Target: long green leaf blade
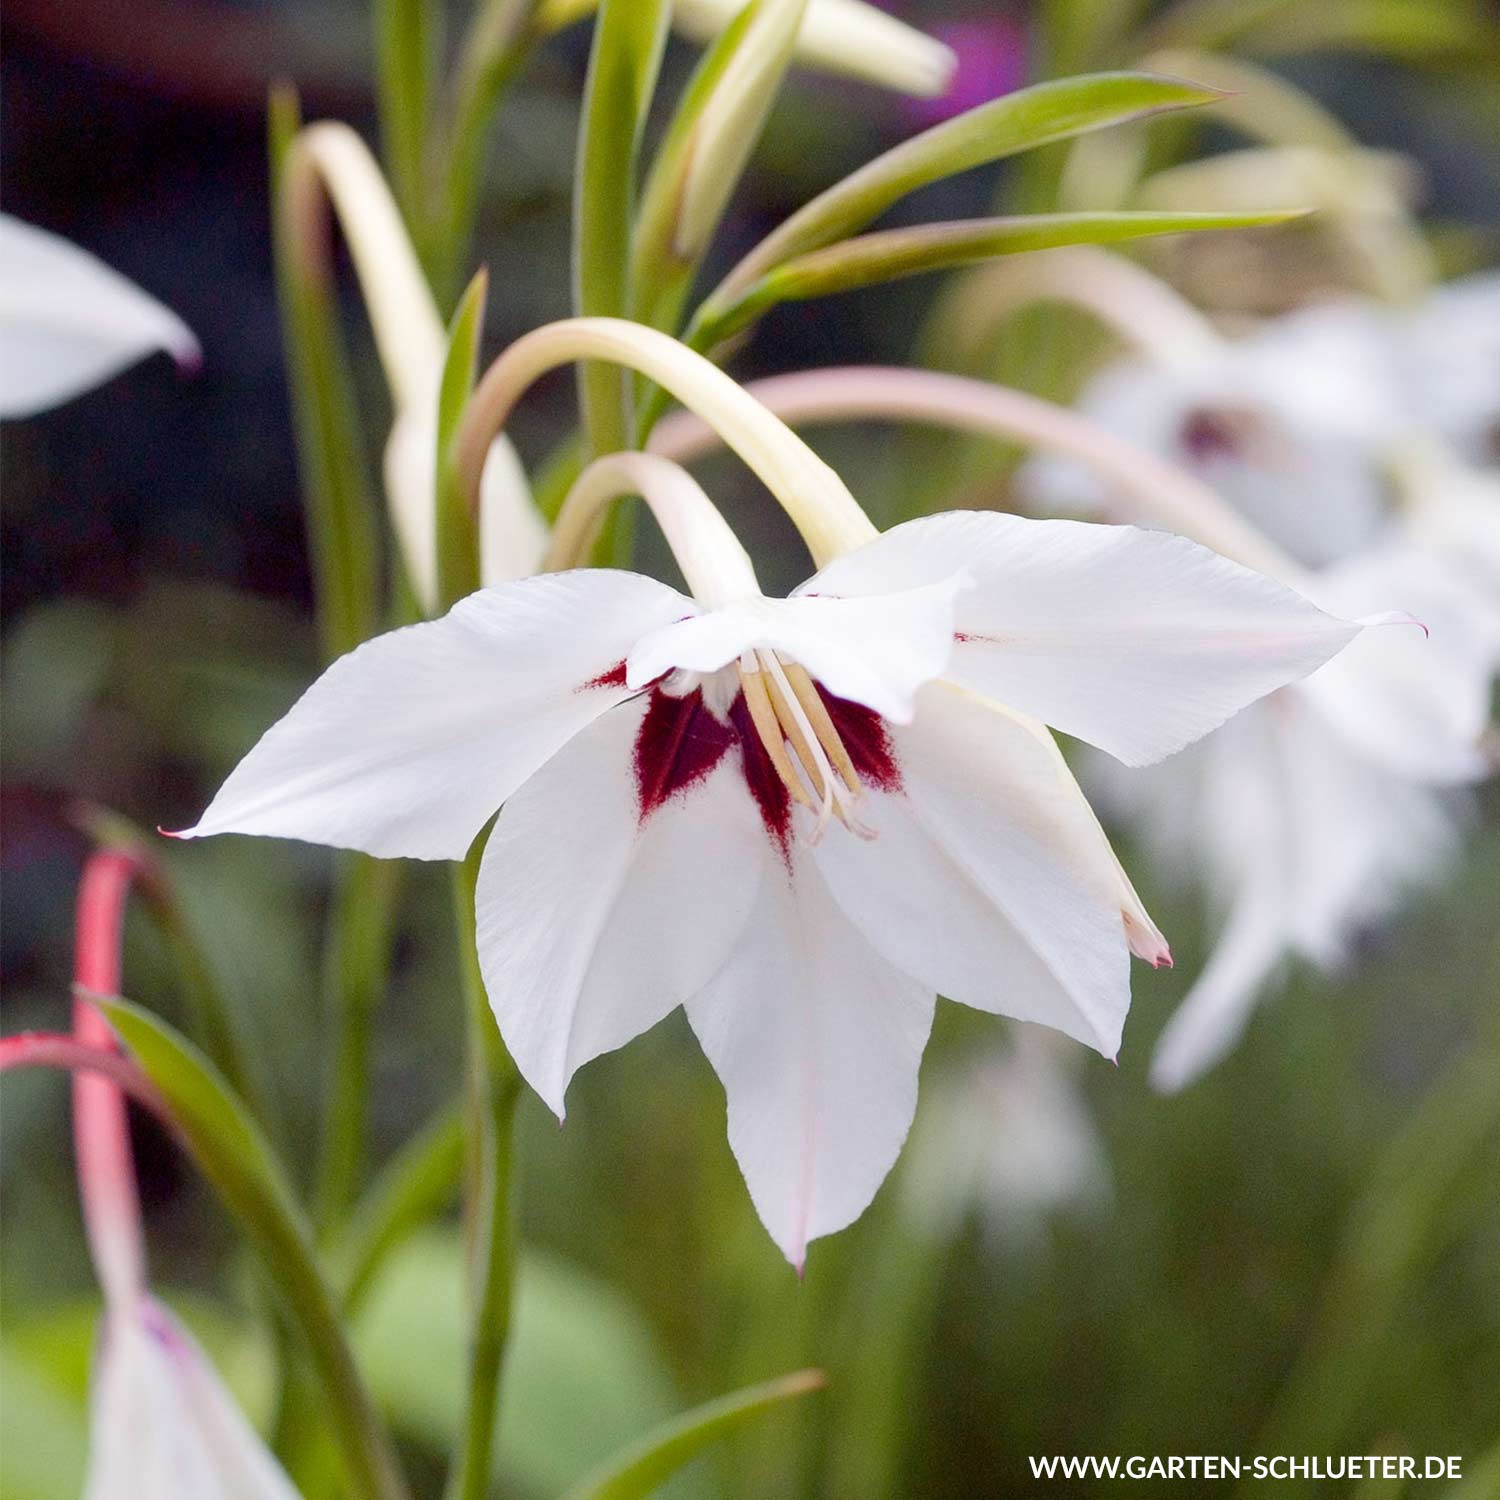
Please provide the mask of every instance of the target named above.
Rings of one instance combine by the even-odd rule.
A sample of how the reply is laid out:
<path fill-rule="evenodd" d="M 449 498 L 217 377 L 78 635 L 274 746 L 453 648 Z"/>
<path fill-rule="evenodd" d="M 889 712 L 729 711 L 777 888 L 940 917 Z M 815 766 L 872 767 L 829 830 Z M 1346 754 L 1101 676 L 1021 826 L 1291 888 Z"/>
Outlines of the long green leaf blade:
<path fill-rule="evenodd" d="M 696 327 L 690 341 L 700 347 L 712 347 L 737 332 L 775 305 L 840 293 L 917 274 L 962 266 L 1004 255 L 1071 245 L 1116 243 L 1176 233 L 1267 226 L 1301 216 L 1299 212 L 1276 211 L 1255 213 L 1119 212 L 1020 216 L 923 225 L 857 237 L 788 261 L 767 274 L 712 323 Z"/>
<path fill-rule="evenodd" d="M 149 1013 L 126 1002 L 101 998 L 98 1002 L 129 1052 L 158 1089 L 196 1162 L 240 1226 L 304 1338 L 321 1384 L 325 1406 L 357 1493 L 379 1500 L 402 1500 L 406 1492 L 386 1434 L 345 1340 L 334 1295 L 318 1268 L 308 1226 L 267 1143 L 246 1110 L 205 1057 L 182 1036 Z"/>
<path fill-rule="evenodd" d="M 1142 73 L 1118 72 L 1082 76 L 1035 85 L 974 108 L 893 148 L 809 202 L 757 246 L 733 270 L 705 305 L 713 316 L 719 302 L 731 300 L 773 268 L 798 255 L 846 239 L 875 220 L 901 198 L 926 185 L 1007 156 L 1162 111 L 1202 105 L 1221 97 L 1219 91 L 1184 81 Z"/>
<path fill-rule="evenodd" d="M 440 386 L 435 459 L 435 513 L 439 608 L 444 609 L 480 586 L 478 527 L 456 473 L 452 445 L 475 382 L 488 281 L 487 272 L 479 270 L 461 299 L 450 326 Z"/>
<path fill-rule="evenodd" d="M 643 1500 L 706 1447 L 731 1433 L 764 1410 L 821 1388 L 827 1383 L 821 1370 L 807 1369 L 710 1401 L 663 1426 L 571 1489 L 565 1500 Z"/>

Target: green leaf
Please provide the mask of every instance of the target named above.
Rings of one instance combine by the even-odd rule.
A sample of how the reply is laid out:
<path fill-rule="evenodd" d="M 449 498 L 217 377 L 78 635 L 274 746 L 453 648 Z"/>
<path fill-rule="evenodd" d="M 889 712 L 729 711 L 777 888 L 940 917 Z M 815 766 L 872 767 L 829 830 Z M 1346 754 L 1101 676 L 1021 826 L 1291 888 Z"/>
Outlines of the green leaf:
<path fill-rule="evenodd" d="M 384 159 L 393 190 L 408 225 L 419 228 L 423 222 L 434 67 L 438 49 L 441 8 L 422 0 L 374 0 L 373 18 L 378 97 Z"/>
<path fill-rule="evenodd" d="M 1403 57 L 1442 55 L 1495 38 L 1495 23 L 1474 0 L 1322 0 L 1315 6 L 1296 0 L 1182 0 L 1154 21 L 1142 45 L 1149 49 L 1165 46 L 1208 48 L 1271 56 L 1319 50 L 1356 50 Z"/>
<path fill-rule="evenodd" d="M 278 88 L 271 93 L 268 116 L 272 191 L 273 247 L 322 648 L 325 661 L 342 655 L 373 633 L 379 620 L 380 514 L 365 466 L 366 446 L 359 422 L 326 246 L 307 242 L 322 226 L 288 201 L 282 168 L 300 125 L 298 100 L 290 89 Z"/>
<path fill-rule="evenodd" d="M 8 1338 L 0 1347 L 0 1385 L 5 1396 L 0 1402 L 0 1492 L 9 1500 L 75 1500 L 82 1490 L 88 1426 L 83 1406 L 58 1385 L 49 1369 L 12 1346 Z"/>
<path fill-rule="evenodd" d="M 655 158 L 642 195 L 632 251 L 632 316 L 669 332 L 676 327 L 693 278 L 759 137 L 791 60 L 807 0 L 753 0 L 737 14 L 704 55 L 682 97 Z"/>
<path fill-rule="evenodd" d="M 517 1272 L 514 1325 L 506 1362 L 506 1390 L 496 1464 L 518 1492 L 555 1495 L 638 1434 L 668 1419 L 679 1401 L 648 1323 L 616 1289 L 567 1260 L 532 1250 L 522 1255 Z M 440 1451 L 450 1445 L 465 1419 L 467 1329 L 464 1246 L 454 1229 L 430 1227 L 413 1235 L 382 1264 L 354 1320 L 354 1340 L 374 1392 L 404 1436 Z"/>
<path fill-rule="evenodd" d="M 463 1173 L 465 1155 L 464 1116 L 457 1102 L 437 1114 L 394 1155 L 361 1200 L 330 1256 L 337 1270 L 346 1312 L 358 1306 L 389 1253 L 417 1228 L 442 1210 L 456 1195 Z"/>
<path fill-rule="evenodd" d="M 1126 212 L 1038 215 L 932 224 L 875 233 L 841 242 L 781 264 L 753 285 L 712 324 L 695 325 L 688 340 L 697 347 L 710 348 L 736 333 L 777 304 L 831 295 L 924 272 L 957 267 L 1003 255 L 1076 244 L 1106 244 L 1176 233 L 1273 225 L 1300 216 L 1299 212 L 1280 211 L 1267 213 L 1160 213 Z"/>
<path fill-rule="evenodd" d="M 664 1425 L 570 1490 L 566 1500 L 644 1500 L 675 1472 L 710 1445 L 724 1437 L 767 1408 L 824 1387 L 825 1378 L 821 1370 L 807 1369 L 713 1400 Z"/>
<path fill-rule="evenodd" d="M 895 203 L 917 189 L 960 172 L 1034 148 L 1161 111 L 1203 105 L 1221 97 L 1215 89 L 1143 73 L 1119 72 L 1088 75 L 1035 85 L 974 108 L 893 148 L 812 200 L 764 240 L 734 268 L 704 305 L 703 314 L 710 319 L 770 270 L 800 254 L 843 240 L 871 223 Z"/>
<path fill-rule="evenodd" d="M 603 0 L 597 17 L 583 102 L 575 183 L 573 263 L 575 311 L 581 316 L 629 316 L 628 262 L 635 200 L 635 170 L 641 135 L 656 83 L 671 10 L 668 0 Z M 628 374 L 616 368 L 591 361 L 580 366 L 579 387 L 585 425 L 594 456 L 624 448 L 630 431 Z"/>
<path fill-rule="evenodd" d="M 443 609 L 480 587 L 478 527 L 457 474 L 453 454 L 453 443 L 475 382 L 488 281 L 487 272 L 481 269 L 471 281 L 450 324 L 440 387 L 436 444 L 435 513 L 439 608 Z"/>
<path fill-rule="evenodd" d="M 386 1435 L 344 1337 L 335 1298 L 316 1262 L 309 1228 L 267 1143 L 243 1106 L 201 1052 L 157 1018 L 127 1002 L 102 999 L 98 1002 L 127 1049 L 162 1094 L 181 1138 L 254 1249 L 266 1275 L 301 1334 L 321 1384 L 324 1405 L 357 1492 L 377 1500 L 404 1500 L 406 1491 Z"/>

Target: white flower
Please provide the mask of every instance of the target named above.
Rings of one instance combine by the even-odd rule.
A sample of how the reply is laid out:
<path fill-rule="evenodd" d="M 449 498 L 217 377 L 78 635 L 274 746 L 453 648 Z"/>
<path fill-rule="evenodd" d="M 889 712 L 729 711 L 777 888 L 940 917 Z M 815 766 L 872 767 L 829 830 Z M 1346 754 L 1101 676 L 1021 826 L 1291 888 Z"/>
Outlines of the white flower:
<path fill-rule="evenodd" d="M 1117 800 L 1176 870 L 1203 868 L 1226 913 L 1214 954 L 1160 1038 L 1152 1072 L 1156 1086 L 1173 1091 L 1194 1080 L 1231 1050 L 1286 956 L 1296 955 L 1326 971 L 1339 966 L 1359 931 L 1390 916 L 1409 893 L 1442 877 L 1457 851 L 1467 801 L 1462 789 L 1493 769 L 1481 748 L 1489 716 L 1491 681 L 1500 648 L 1500 614 L 1429 554 L 1392 544 L 1326 570 L 1310 587 L 1325 606 L 1362 613 L 1376 602 L 1401 599 L 1423 623 L 1426 632 L 1401 626 L 1369 632 L 1318 672 L 1269 696 L 1181 757 L 1126 780 L 1102 765 Z"/>
<path fill-rule="evenodd" d="M 183 366 L 195 366 L 201 354 L 194 336 L 174 313 L 94 257 L 65 239 L 0 213 L 0 417 L 23 417 L 55 407 L 97 386 L 156 350 L 168 352 Z"/>
<path fill-rule="evenodd" d="M 1077 405 L 1081 413 L 1105 429 L 1178 465 L 1210 485 L 1300 562 L 1317 567 L 1373 542 L 1385 519 L 1384 450 L 1405 425 L 1396 347 L 1384 317 L 1360 302 L 1315 306 L 1266 324 L 1249 337 L 1205 347 L 1172 362 L 1132 361 L 1109 367 L 1088 384 Z M 1047 457 L 1026 464 L 1020 481 L 1044 508 L 1093 514 L 1109 503 L 1097 475 L 1072 461 Z"/>
<path fill-rule="evenodd" d="M 1417 422 L 1453 446 L 1468 463 L 1500 466 L 1500 271 L 1489 271 L 1462 278 L 1437 288 L 1415 309 L 1397 320 L 1405 395 Z"/>
<path fill-rule="evenodd" d="M 90 1455 L 83 1500 L 161 1500 L 170 1496 L 194 1500 L 297 1500 L 297 1492 L 236 1405 L 198 1344 L 161 1303 L 140 1290 L 110 1303 L 103 1326 L 92 1381 Z"/>
<path fill-rule="evenodd" d="M 936 991 L 977 1008 L 1048 1024 L 1113 1056 L 1129 1003 L 1129 952 L 1159 963 L 1169 956 L 1040 719 L 1138 765 L 1173 752 L 1261 695 L 1319 666 L 1358 633 L 1287 589 L 1181 538 L 1126 528 L 975 513 L 913 521 L 833 560 L 787 600 L 764 599 L 738 544 L 719 544 L 711 566 L 669 529 L 698 599 L 632 573 L 577 570 L 481 590 L 440 619 L 379 636 L 334 664 L 236 768 L 189 837 L 233 831 L 303 838 L 385 856 L 459 859 L 502 803 L 479 873 L 479 957 L 501 1031 L 525 1078 L 560 1116 L 573 1071 L 652 1026 L 681 1004 L 727 1090 L 730 1140 L 761 1216 L 789 1259 L 861 1213 L 893 1162 L 909 1126 Z"/>
<path fill-rule="evenodd" d="M 1112 1186 L 1103 1146 L 1078 1085 L 1073 1053 L 1063 1053 L 1055 1033 L 1022 1025 L 1007 1046 L 985 1054 L 944 1077 L 919 1116 L 902 1182 L 906 1204 L 920 1223 L 943 1237 L 953 1233 L 975 1212 L 986 1232 L 999 1241 L 1021 1243 L 1037 1240 L 1049 1216 L 1069 1208 L 1088 1213 L 1107 1203 Z"/>

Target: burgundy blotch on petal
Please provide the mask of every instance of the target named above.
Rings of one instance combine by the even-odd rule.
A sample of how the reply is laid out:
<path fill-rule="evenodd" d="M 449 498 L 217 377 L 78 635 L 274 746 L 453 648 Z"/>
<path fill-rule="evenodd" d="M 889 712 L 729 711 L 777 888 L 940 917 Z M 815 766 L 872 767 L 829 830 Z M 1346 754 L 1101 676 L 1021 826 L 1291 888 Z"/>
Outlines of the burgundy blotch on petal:
<path fill-rule="evenodd" d="M 863 705 L 833 695 L 819 685 L 818 691 L 858 774 L 864 783 L 886 792 L 901 791 L 902 778 L 885 722 L 878 713 Z"/>
<path fill-rule="evenodd" d="M 655 687 L 638 733 L 634 755 L 640 817 L 643 822 L 666 802 L 704 780 L 731 746 L 735 738 L 733 730 L 708 711 L 698 690 L 677 698 Z"/>

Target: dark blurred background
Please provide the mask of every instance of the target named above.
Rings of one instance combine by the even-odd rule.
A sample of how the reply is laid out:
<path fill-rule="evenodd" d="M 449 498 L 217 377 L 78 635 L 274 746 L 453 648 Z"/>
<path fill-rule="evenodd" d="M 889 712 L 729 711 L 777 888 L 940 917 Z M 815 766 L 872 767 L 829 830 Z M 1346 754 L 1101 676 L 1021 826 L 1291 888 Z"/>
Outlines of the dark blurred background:
<path fill-rule="evenodd" d="M 1351 1408 L 1336 1451 L 1481 1454 L 1500 1436 L 1500 1166 L 1493 1157 L 1453 1170 L 1392 1267 L 1348 1260 L 1349 1235 L 1403 1205 L 1365 1190 L 1500 996 L 1500 826 L 1491 794 L 1464 866 L 1377 937 L 1340 981 L 1298 973 L 1228 1063 L 1180 1099 L 1153 1097 L 1144 1078 L 1150 1044 L 1192 975 L 1209 931 L 1202 911 L 1156 892 L 1179 970 L 1142 978 L 1119 1072 L 1091 1057 L 1078 1068 L 1114 1183 L 1105 1204 L 1048 1216 L 1033 1234 L 997 1238 L 975 1217 L 939 1233 L 914 1224 L 901 1176 L 946 1168 L 917 1152 L 857 1227 L 815 1248 L 800 1287 L 757 1225 L 722 1137 L 722 1098 L 679 1018 L 580 1077 L 564 1133 L 530 1100 L 523 1121 L 523 1233 L 532 1249 L 505 1454 L 515 1494 L 548 1493 L 612 1446 L 686 1403 L 809 1362 L 829 1368 L 830 1393 L 765 1420 L 721 1462 L 686 1477 L 681 1493 L 961 1496 L 1085 1492 L 1029 1480 L 1026 1453 L 1240 1453 L 1252 1447 L 1337 1278 L 1371 1303 L 1339 1395 Z M 52 413 L 6 426 L 3 444 L 3 972 L 6 1031 L 64 1024 L 81 800 L 107 805 L 148 827 L 182 821 L 316 669 L 309 582 L 270 261 L 264 105 L 273 78 L 296 80 L 307 117 L 337 114 L 374 140 L 368 17 L 362 4 L 256 0 L 8 0 L 2 22 L 4 210 L 82 244 L 178 311 L 203 342 L 203 372 L 185 380 L 159 357 Z M 55 1077 L 6 1080 L 3 1143 L 6 1457 L 0 1500 L 75 1494 L 92 1289 L 72 1190 L 65 1089 Z M 311 1138 L 320 1075 L 317 926 L 329 872 L 324 850 L 232 839 L 165 853 L 272 1073 L 287 1141 Z M 494 134 L 478 256 L 492 269 L 486 352 L 567 309 L 567 204 L 587 27 L 552 40 L 508 96 Z M 1499 90 L 1470 71 L 1332 50 L 1279 62 L 1369 144 L 1409 151 L 1424 172 L 1426 212 L 1500 240 Z M 409 872 L 393 988 L 380 1020 L 375 1154 L 382 1155 L 456 1087 L 460 1042 L 441 877 Z M 716 252 L 726 262 L 807 197 L 930 117 L 876 90 L 795 72 Z M 170 1144 L 138 1122 L 157 1279 L 187 1304 L 254 1410 L 265 1413 L 267 1360 L 227 1224 Z M 368 1319 L 367 1355 L 421 1474 L 457 1412 L 457 1243 L 437 1228 L 402 1258 Z M 772 315 L 736 372 L 907 358 L 934 285 L 918 281 Z M 993 52 L 968 42 L 973 87 L 995 93 L 1024 77 L 1027 7 L 933 2 L 891 8 L 933 29 L 978 24 Z M 709 471 L 772 585 L 794 581 L 802 562 L 781 519 L 727 463 Z M 879 514 L 909 480 L 898 437 L 830 433 L 818 442 Z M 126 991 L 176 1017 L 169 961 L 148 925 L 131 921 Z M 943 1008 L 923 1086 L 996 1043 L 999 1023 Z M 527 458 L 540 458 L 571 422 L 572 385 L 557 379 L 527 403 L 515 430 Z M 909 220 L 982 212 L 1001 174 L 985 170 L 929 190 L 900 209 Z M 348 310 L 376 468 L 387 403 L 353 297 Z M 667 97 L 695 55 L 674 41 Z"/>

